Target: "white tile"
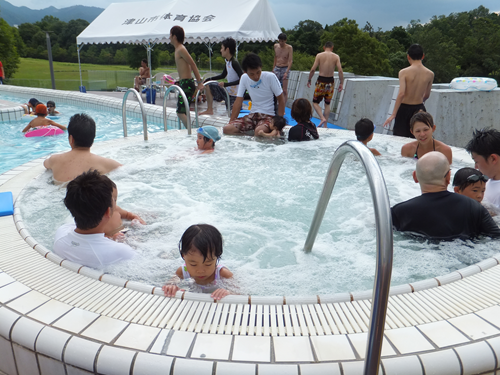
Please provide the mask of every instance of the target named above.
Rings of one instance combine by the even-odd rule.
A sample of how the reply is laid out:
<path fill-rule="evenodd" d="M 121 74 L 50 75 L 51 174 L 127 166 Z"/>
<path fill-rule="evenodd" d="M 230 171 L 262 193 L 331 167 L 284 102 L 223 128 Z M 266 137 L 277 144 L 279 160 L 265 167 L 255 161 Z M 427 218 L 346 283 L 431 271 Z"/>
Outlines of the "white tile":
<path fill-rule="evenodd" d="M 384 331 L 386 336 L 399 351 L 402 354 L 404 354 L 435 349 L 420 332 L 414 327 L 408 327 L 406 328 L 401 328 L 389 330 Z"/>
<path fill-rule="evenodd" d="M 282 365 L 268 364 L 258 364 L 258 374 L 261 375 L 298 375 L 298 365 L 288 365 L 280 364 Z"/>
<path fill-rule="evenodd" d="M 160 354 L 165 344 L 166 339 L 170 331 L 169 329 L 162 329 L 160 333 L 156 339 L 150 351 L 152 353 Z"/>
<path fill-rule="evenodd" d="M 353 334 L 349 334 L 347 337 L 351 342 L 360 358 L 365 359 L 368 337 L 368 333 L 364 332 L 364 333 Z M 381 356 L 389 356 L 397 354 L 384 336 L 382 345 Z"/>
<path fill-rule="evenodd" d="M 459 355 L 463 368 L 463 374 L 479 374 L 487 371 L 491 371 L 495 369 L 495 360 L 494 355 L 490 347 L 484 342 L 480 342 L 459 347 L 454 348 Z"/>
<path fill-rule="evenodd" d="M 61 361 L 64 348 L 71 336 L 67 333 L 47 326 L 40 332 L 36 341 L 36 352 L 43 354 Z"/>
<path fill-rule="evenodd" d="M 190 348 L 196 334 L 192 332 L 179 331 L 175 331 L 171 337 L 170 341 L 167 348 L 166 353 L 168 355 L 186 357 L 189 349 Z"/>
<path fill-rule="evenodd" d="M 420 358 L 423 364 L 426 375 L 461 375 L 461 369 L 459 360 L 456 354 L 452 349 L 447 350 L 437 351 L 432 353 L 419 355 Z"/>
<path fill-rule="evenodd" d="M 315 360 L 312 353 L 310 341 L 308 336 L 302 337 L 284 337 L 274 337 L 273 339 L 275 358 L 276 362 L 311 362 Z"/>
<path fill-rule="evenodd" d="M 21 316 L 12 311 L 6 308 L 2 307 L 0 307 L 0 335 L 4 337 L 5 338 L 10 339 L 10 334 L 12 326 L 20 317 Z"/>
<path fill-rule="evenodd" d="M 29 313 L 28 316 L 32 318 L 40 321 L 44 323 L 49 324 L 53 322 L 72 309 L 72 306 L 63 303 L 56 300 L 51 300 Z"/>
<path fill-rule="evenodd" d="M 382 359 L 382 361 L 385 371 L 384 375 L 423 375 L 422 368 L 419 360 L 417 356 L 403 356 L 394 358 Z"/>
<path fill-rule="evenodd" d="M 318 360 L 320 361 L 348 360 L 352 360 L 356 358 L 353 350 L 350 345 L 349 341 L 347 339 L 346 335 L 326 335 L 324 336 L 311 336 L 311 341 Z"/>
<path fill-rule="evenodd" d="M 471 341 L 453 326 L 446 321 L 439 321 L 436 322 L 420 325 L 419 324 L 418 329 L 424 333 L 435 345 L 441 348 L 453 345 L 464 343 L 469 341 Z"/>
<path fill-rule="evenodd" d="M 64 364 L 51 358 L 46 357 L 42 355 L 38 355 L 38 361 L 41 375 L 66 375 Z"/>
<path fill-rule="evenodd" d="M 79 333 L 97 319 L 100 315 L 96 313 L 80 309 L 81 308 L 74 308 L 54 323 L 53 326 L 59 328 L 75 333 Z"/>
<path fill-rule="evenodd" d="M 7 340 L 0 336 L 0 372 L 7 374 L 16 374 L 16 370 L 12 347 L 11 343 Z"/>
<path fill-rule="evenodd" d="M 45 326 L 33 320 L 23 317 L 17 321 L 12 330 L 12 341 L 24 346 L 30 350 L 34 350 L 35 346 L 35 341 L 39 333 Z"/>
<path fill-rule="evenodd" d="M 3 286 L 11 283 L 15 281 L 16 280 L 7 274 L 5 273 L 0 273 L 0 287 L 4 287 Z"/>
<path fill-rule="evenodd" d="M 38 365 L 36 358 L 35 353 L 20 346 L 13 343 L 14 354 L 17 366 L 18 373 L 24 375 L 39 375 Z"/>
<path fill-rule="evenodd" d="M 160 328 L 146 326 L 135 324 L 130 324 L 115 342 L 115 345 L 122 346 L 130 348 L 137 349 L 145 351 L 149 348 L 161 330 Z"/>
<path fill-rule="evenodd" d="M 94 372 L 91 372 L 85 371 L 69 365 L 66 365 L 67 373 L 67 375 L 94 375 Z"/>
<path fill-rule="evenodd" d="M 497 359 L 497 362 L 500 366 L 500 337 L 495 337 L 497 338 L 490 339 L 486 341 L 490 344 L 494 351 Z"/>
<path fill-rule="evenodd" d="M 195 344 L 192 351 L 191 358 L 209 359 L 228 360 L 231 347 L 232 340 L 232 336 L 230 335 L 202 334 L 198 334 L 196 337 Z"/>
<path fill-rule="evenodd" d="M 129 323 L 120 320 L 114 319 L 104 316 L 100 316 L 96 321 L 91 324 L 86 330 L 82 332 L 82 335 L 101 341 L 108 343 L 112 341 L 118 334 L 124 330 Z"/>
<path fill-rule="evenodd" d="M 157 355 L 145 353 L 139 353 L 134 363 L 133 375 L 149 375 L 154 374 L 165 375 L 169 375 L 173 360 L 173 358 L 162 355 Z"/>
<path fill-rule="evenodd" d="M 64 362 L 81 368 L 90 371 L 94 371 L 94 363 L 97 352 L 101 346 L 101 344 L 93 342 L 92 341 L 73 336 L 69 341 L 66 347 L 64 354 Z"/>
<path fill-rule="evenodd" d="M 215 375 L 256 375 L 256 364 L 249 364 L 229 362 L 218 362 L 216 366 L 216 370 Z"/>
<path fill-rule="evenodd" d="M 483 310 L 478 311 L 477 310 L 476 315 L 478 315 L 490 323 L 496 326 L 496 327 L 500 327 L 500 306 L 496 305 Z"/>
<path fill-rule="evenodd" d="M 40 306 L 49 300 L 50 300 L 50 297 L 33 290 L 29 292 L 9 303 L 6 305 L 22 314 L 25 314 L 36 308 Z"/>
<path fill-rule="evenodd" d="M 98 357 L 97 364 L 97 372 L 102 374 L 111 375 L 116 375 L 129 374 L 131 371 L 131 367 L 132 361 L 136 352 L 131 350 L 124 349 L 111 346 L 104 346 L 100 352 Z"/>
<path fill-rule="evenodd" d="M 213 362 L 209 361 L 190 360 L 188 359 L 177 358 L 175 362 L 174 368 L 173 375 L 194 375 L 192 374 L 201 375 L 212 375 L 213 366 Z"/>
<path fill-rule="evenodd" d="M 498 334 L 500 333 L 500 331 L 493 326 L 474 314 L 468 314 L 447 320 L 453 325 L 459 329 L 469 337 L 474 340 L 477 340 L 486 337 Z"/>
<path fill-rule="evenodd" d="M 234 342 L 232 358 L 233 361 L 240 361 L 263 362 L 270 362 L 271 358 L 271 341 L 270 337 L 260 336 L 234 336 Z"/>
<path fill-rule="evenodd" d="M 0 289 L 0 302 L 5 303 L 26 293 L 32 290 L 23 284 L 18 282 L 14 282 L 12 283 L 7 285 L 1 288 Z"/>
<path fill-rule="evenodd" d="M 341 375 L 340 369 L 338 363 L 320 363 L 316 364 L 300 364 L 301 375 Z"/>
<path fill-rule="evenodd" d="M 364 362 L 362 361 L 357 361 L 355 362 L 342 362 L 341 367 L 342 365 L 343 371 L 343 375 L 359 375 L 363 374 L 364 366 Z M 378 374 L 380 375 L 384 374 L 383 373 L 382 367 L 380 365 Z"/>

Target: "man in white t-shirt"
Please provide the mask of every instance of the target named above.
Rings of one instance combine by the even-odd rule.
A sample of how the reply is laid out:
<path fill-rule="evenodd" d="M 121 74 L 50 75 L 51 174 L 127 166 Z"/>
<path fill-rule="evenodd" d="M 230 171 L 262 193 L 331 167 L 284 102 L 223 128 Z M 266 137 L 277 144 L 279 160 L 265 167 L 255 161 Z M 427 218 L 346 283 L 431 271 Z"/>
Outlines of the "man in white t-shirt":
<path fill-rule="evenodd" d="M 473 133 L 473 137 L 466 146 L 466 150 L 470 153 L 475 163 L 475 168 L 480 171 L 490 179 L 486 183 L 486 188 L 484 196 L 484 201 L 494 205 L 496 208 L 500 208 L 500 133 L 497 129 L 476 130 Z"/>
<path fill-rule="evenodd" d="M 121 227 L 121 216 L 116 206 L 117 194 L 116 185 L 106 176 L 95 170 L 91 170 L 78 176 L 68 183 L 66 196 L 64 202 L 74 218 L 76 224 L 66 224 L 60 227 L 56 232 L 53 250 L 59 256 L 82 265 L 98 268 L 131 258 L 135 256 L 135 251 L 126 244 L 118 243 L 110 239 Z"/>
<path fill-rule="evenodd" d="M 271 133 L 270 125 L 273 117 L 276 115 L 284 116 L 285 106 L 283 91 L 278 79 L 274 73 L 268 72 L 262 72 L 262 63 L 260 57 L 253 53 L 249 53 L 242 62 L 242 68 L 245 73 L 241 77 L 236 100 L 235 101 L 229 123 L 223 129 L 224 134 L 231 135 L 248 135 L 259 134 L 261 130 L 265 133 Z M 242 104 L 245 91 L 248 91 L 251 97 L 252 105 L 250 114 L 238 119 Z M 274 104 L 274 96 L 276 96 L 278 103 L 278 114 L 275 113 Z"/>

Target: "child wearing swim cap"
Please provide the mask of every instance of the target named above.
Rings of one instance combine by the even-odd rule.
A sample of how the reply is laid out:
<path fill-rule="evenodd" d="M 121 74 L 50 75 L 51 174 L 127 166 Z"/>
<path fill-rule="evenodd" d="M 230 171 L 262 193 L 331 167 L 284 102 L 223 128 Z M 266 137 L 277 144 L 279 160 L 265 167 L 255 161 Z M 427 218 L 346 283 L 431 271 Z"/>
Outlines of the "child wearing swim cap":
<path fill-rule="evenodd" d="M 50 126 L 58 127 L 62 130 L 66 130 L 66 127 L 57 123 L 52 120 L 46 118 L 47 114 L 47 107 L 43 104 L 40 103 L 36 105 L 35 112 L 37 117 L 30 122 L 23 130 L 23 133 L 26 133 L 28 130 L 38 128 Z"/>
<path fill-rule="evenodd" d="M 199 289 L 204 293 L 211 293 L 211 297 L 217 300 L 231 294 L 227 289 L 217 287 L 217 280 L 232 278 L 233 274 L 227 268 L 220 264 L 220 259 L 223 252 L 223 241 L 221 233 L 214 226 L 206 224 L 191 225 L 183 234 L 179 243 L 179 248 L 180 254 L 184 261 L 184 265 L 178 268 L 175 276 L 166 283 L 162 288 L 166 297 L 174 297 L 177 291 L 181 290 L 178 285 L 179 279 L 193 279 Z"/>
<path fill-rule="evenodd" d="M 221 139 L 218 131 L 216 127 L 212 126 L 206 126 L 198 128 L 197 133 L 197 142 L 198 150 L 202 151 L 202 153 L 210 153 L 214 151 L 215 143 Z"/>

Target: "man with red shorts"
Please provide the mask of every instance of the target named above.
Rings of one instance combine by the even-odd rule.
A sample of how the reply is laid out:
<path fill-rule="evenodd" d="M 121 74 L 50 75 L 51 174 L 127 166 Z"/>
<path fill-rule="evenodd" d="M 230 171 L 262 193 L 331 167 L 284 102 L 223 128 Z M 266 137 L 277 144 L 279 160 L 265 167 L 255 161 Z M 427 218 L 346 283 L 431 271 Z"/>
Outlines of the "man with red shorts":
<path fill-rule="evenodd" d="M 334 88 L 334 72 L 336 66 L 338 71 L 340 80 L 339 89 L 339 93 L 343 87 L 343 73 L 339 56 L 333 52 L 333 43 L 329 41 L 324 44 L 324 52 L 317 54 L 315 61 L 311 69 L 308 80 L 307 87 L 311 87 L 311 80 L 317 67 L 319 66 L 319 76 L 316 83 L 313 101 L 313 106 L 317 113 L 321 121 L 318 127 L 326 127 L 330 111 L 330 103 L 333 96 Z M 320 104 L 323 99 L 325 100 L 324 113 L 321 109 Z"/>
<path fill-rule="evenodd" d="M 275 115 L 273 95 L 278 99 L 278 111 L 277 115 L 283 116 L 285 111 L 285 103 L 282 88 L 275 74 L 270 72 L 262 72 L 262 63 L 260 57 L 254 53 L 250 53 L 242 60 L 242 68 L 245 73 L 241 77 L 236 100 L 235 100 L 229 124 L 223 127 L 223 133 L 229 135 L 248 135 L 259 134 L 261 129 L 264 133 L 271 133 L 270 124 Z M 238 118 L 242 105 L 245 92 L 247 90 L 252 100 L 251 114 Z"/>

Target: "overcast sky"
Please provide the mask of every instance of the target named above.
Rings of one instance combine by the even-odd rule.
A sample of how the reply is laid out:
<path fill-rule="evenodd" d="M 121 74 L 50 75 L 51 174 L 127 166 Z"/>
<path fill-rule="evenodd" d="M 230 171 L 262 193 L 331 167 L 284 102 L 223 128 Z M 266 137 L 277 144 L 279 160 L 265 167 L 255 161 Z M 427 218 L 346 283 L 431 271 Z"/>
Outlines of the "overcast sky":
<path fill-rule="evenodd" d="M 410 21 L 419 19 L 423 22 L 427 22 L 433 15 L 448 15 L 455 12 L 469 11 L 483 5 L 491 11 L 500 12 L 500 0 L 494 0 L 384 0 L 380 2 L 373 0 L 314 0 L 310 1 L 302 0 L 268 0 L 272 7 L 280 27 L 288 29 L 293 28 L 300 21 L 308 19 L 319 21 L 322 25 L 331 24 L 345 17 L 356 20 L 360 27 L 364 26 L 367 21 L 376 29 L 380 26 L 384 31 L 396 26 L 406 26 Z M 15 6 L 26 6 L 32 9 L 39 9 L 51 6 L 62 8 L 74 5 L 94 6 L 104 8 L 114 2 L 138 1 L 136 0 L 48 0 L 44 1 L 34 0 L 7 0 Z"/>

